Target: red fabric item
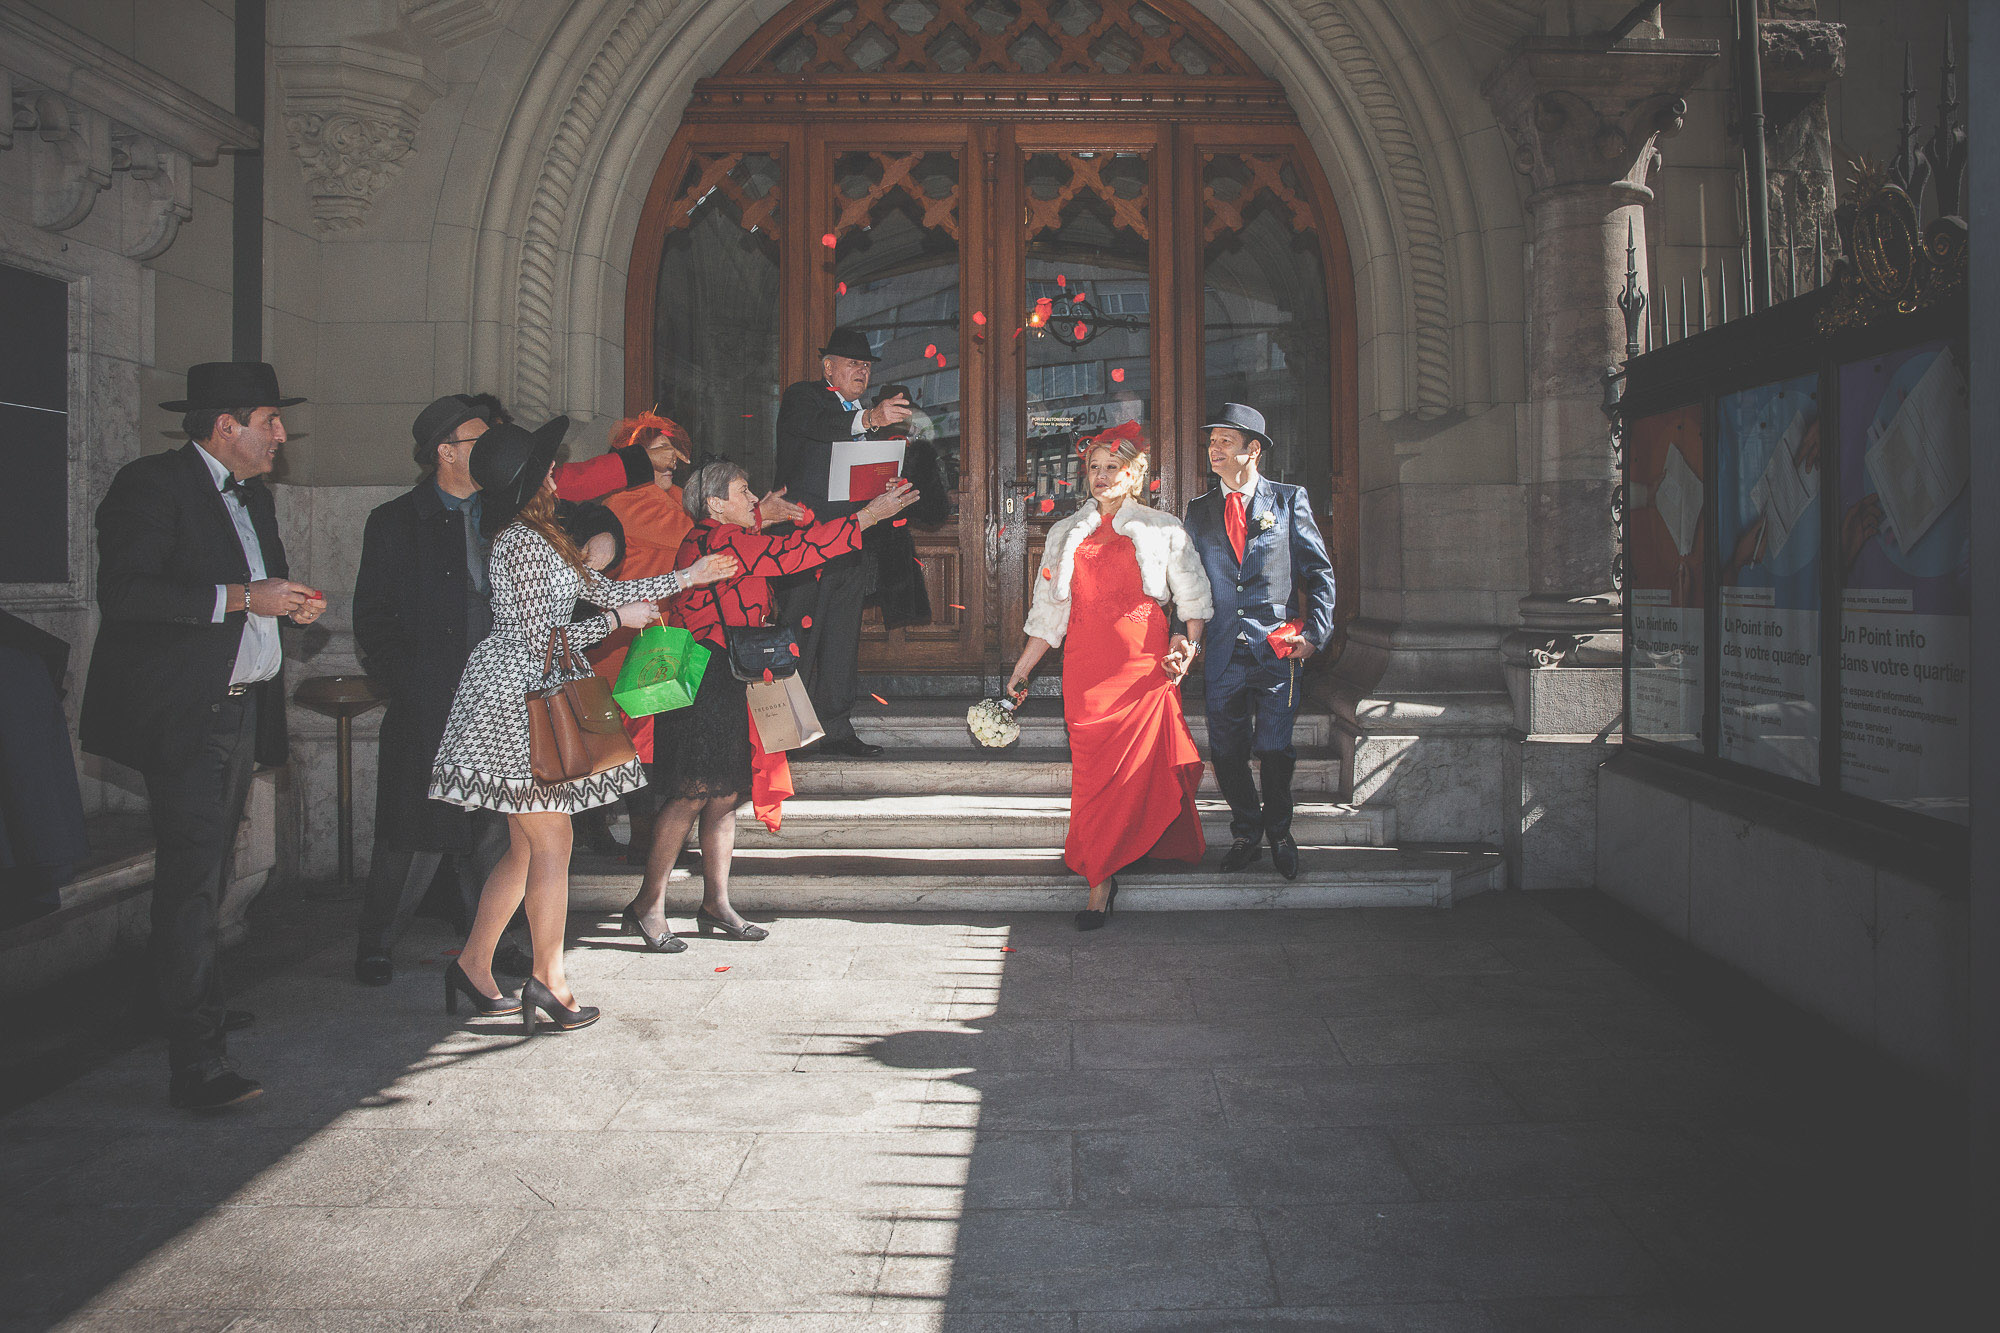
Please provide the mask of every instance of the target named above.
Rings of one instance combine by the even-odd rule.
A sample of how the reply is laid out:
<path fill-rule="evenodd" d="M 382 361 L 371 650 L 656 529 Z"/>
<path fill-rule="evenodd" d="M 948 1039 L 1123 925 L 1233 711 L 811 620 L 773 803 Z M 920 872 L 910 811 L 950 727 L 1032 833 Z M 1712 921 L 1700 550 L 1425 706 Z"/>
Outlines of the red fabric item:
<path fill-rule="evenodd" d="M 1225 493 L 1225 530 L 1239 565 L 1244 558 L 1247 541 L 1247 502 L 1243 493 L 1234 491 Z"/>
<path fill-rule="evenodd" d="M 592 500 L 627 487 L 628 478 L 624 459 L 615 453 L 607 453 L 588 460 L 558 465 L 554 471 L 558 498 L 573 501 Z"/>
<path fill-rule="evenodd" d="M 783 801 L 795 794 L 786 751 L 764 754 L 755 721 L 753 714 L 748 720 L 752 746 L 752 805 L 755 816 L 774 834 L 781 829 Z"/>
<path fill-rule="evenodd" d="M 1289 636 L 1299 634 L 1303 627 L 1303 621 L 1300 617 L 1289 620 L 1267 635 L 1267 642 L 1279 658 L 1289 658 L 1295 650 L 1291 643 L 1281 644 L 1279 640 L 1281 636 Z"/>
<path fill-rule="evenodd" d="M 1072 754 L 1072 801 L 1064 862 L 1093 886 L 1144 856 L 1198 862 L 1206 846 L 1194 801 L 1204 766 L 1185 721 L 1179 689 L 1160 664 L 1170 639 L 1168 613 L 1144 592 L 1133 544 L 1106 524 L 1079 545 L 1072 574 L 1070 632 L 1064 643 L 1062 695 Z"/>
<path fill-rule="evenodd" d="M 695 525 L 683 541 L 675 565 L 683 569 L 707 554 L 726 553 L 735 556 L 744 571 L 734 578 L 691 590 L 672 600 L 668 623 L 688 629 L 696 639 L 719 651 L 725 647 L 722 626 L 762 626 L 769 622 L 773 605 L 769 579 L 802 572 L 861 547 L 861 532 L 853 515 L 819 523 L 783 536 L 769 536 L 733 525 L 706 520 Z"/>
<path fill-rule="evenodd" d="M 681 487 L 662 489 L 656 485 L 633 488 L 607 497 L 602 502 L 618 516 L 626 536 L 625 555 L 615 571 L 616 578 L 630 580 L 673 572 L 681 543 L 693 524 L 682 504 Z M 597 674 L 614 683 L 637 631 L 621 628 L 585 651 Z M 640 760 L 653 762 L 653 717 L 622 719 Z M 659 604 L 663 620 L 668 613 L 668 603 Z"/>

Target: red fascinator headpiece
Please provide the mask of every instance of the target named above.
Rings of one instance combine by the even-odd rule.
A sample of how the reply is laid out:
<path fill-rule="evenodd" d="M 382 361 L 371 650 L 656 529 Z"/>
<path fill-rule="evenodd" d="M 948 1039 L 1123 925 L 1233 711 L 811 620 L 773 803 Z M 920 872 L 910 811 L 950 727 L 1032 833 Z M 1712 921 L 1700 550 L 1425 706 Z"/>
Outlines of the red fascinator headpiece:
<path fill-rule="evenodd" d="M 619 421 L 613 430 L 610 439 L 610 447 L 614 450 L 628 446 L 654 433 L 662 434 L 682 445 L 691 443 L 688 432 L 677 423 L 651 410 Z"/>
<path fill-rule="evenodd" d="M 1079 441 L 1079 453 L 1086 458 L 1093 449 L 1100 446 L 1116 447 L 1128 441 L 1138 446 L 1141 452 L 1145 451 L 1143 428 L 1138 420 L 1128 420 Z"/>

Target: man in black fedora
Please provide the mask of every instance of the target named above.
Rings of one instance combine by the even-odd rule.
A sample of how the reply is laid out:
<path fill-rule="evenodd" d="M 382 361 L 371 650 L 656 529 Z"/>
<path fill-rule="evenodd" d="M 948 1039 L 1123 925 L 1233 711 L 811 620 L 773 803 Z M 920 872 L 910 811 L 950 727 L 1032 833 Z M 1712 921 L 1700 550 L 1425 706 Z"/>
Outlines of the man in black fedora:
<path fill-rule="evenodd" d="M 1214 611 L 1204 630 L 1202 647 L 1209 742 L 1217 781 L 1231 807 L 1233 842 L 1220 865 L 1225 872 L 1236 872 L 1260 857 L 1263 840 L 1269 840 L 1275 867 L 1287 880 L 1297 877 L 1300 857 L 1292 833 L 1293 728 L 1300 700 L 1299 672 L 1304 661 L 1329 643 L 1334 629 L 1335 576 L 1305 489 L 1260 476 L 1258 463 L 1270 442 L 1263 414 L 1242 404 L 1228 403 L 1207 426 L 1209 463 L 1221 484 L 1188 504 L 1184 526 L 1201 557 L 1214 594 Z M 1261 764 L 1262 795 L 1249 765 L 1254 754 Z"/>
<path fill-rule="evenodd" d="M 181 413 L 189 443 L 181 449 L 140 458 L 119 470 L 97 512 L 101 626 L 91 658 L 81 719 L 82 748 L 136 769 L 145 781 L 156 845 L 150 946 L 162 1019 L 169 1039 L 170 1101 L 180 1108 L 213 1110 L 256 1097 L 261 1085 L 236 1073 L 227 1056 L 217 953 L 217 909 L 255 763 L 282 764 L 287 754 L 279 620 L 308 625 L 326 609 L 322 594 L 290 579 L 271 494 L 259 478 L 271 470 L 286 436 L 280 410 L 306 400 L 281 395 L 273 368 L 265 363 L 203 363 L 189 369 L 187 398 L 160 405 Z"/>
<path fill-rule="evenodd" d="M 859 512 L 862 503 L 827 501 L 827 485 L 833 442 L 862 438 L 871 430 L 907 422 L 913 411 L 905 394 L 869 407 L 861 403 L 877 358 L 864 334 L 854 328 L 836 328 L 821 351 L 822 378 L 793 384 L 783 394 L 777 419 L 775 484 L 791 502 L 807 506 L 820 521 Z M 778 616 L 795 630 L 801 649 L 800 668 L 825 735 L 818 745 L 819 753 L 864 757 L 879 755 L 883 748 L 857 737 L 849 717 L 857 696 L 857 661 L 867 566 L 862 551 L 835 558 L 813 572 L 774 581 Z"/>

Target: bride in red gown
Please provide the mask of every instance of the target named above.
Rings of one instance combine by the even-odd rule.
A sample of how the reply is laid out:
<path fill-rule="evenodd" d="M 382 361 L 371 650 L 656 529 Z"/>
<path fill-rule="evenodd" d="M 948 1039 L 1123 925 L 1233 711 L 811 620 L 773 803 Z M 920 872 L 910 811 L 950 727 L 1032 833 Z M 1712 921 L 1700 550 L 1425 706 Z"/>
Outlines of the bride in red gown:
<path fill-rule="evenodd" d="M 1204 767 L 1183 715 L 1179 684 L 1192 664 L 1213 600 L 1200 560 L 1178 520 L 1145 504 L 1147 460 L 1136 422 L 1085 441 L 1085 473 L 1093 502 L 1051 529 L 1025 629 L 1030 637 L 1009 679 L 1009 693 L 1020 696 L 1035 665 L 1050 648 L 1064 645 L 1062 695 L 1072 757 L 1072 799 L 1064 861 L 1090 885 L 1089 906 L 1076 917 L 1079 930 L 1101 928 L 1115 903 L 1117 871 L 1146 856 L 1197 862 L 1206 848 L 1194 800 Z M 1173 633 L 1168 603 L 1185 623 L 1185 633 Z"/>

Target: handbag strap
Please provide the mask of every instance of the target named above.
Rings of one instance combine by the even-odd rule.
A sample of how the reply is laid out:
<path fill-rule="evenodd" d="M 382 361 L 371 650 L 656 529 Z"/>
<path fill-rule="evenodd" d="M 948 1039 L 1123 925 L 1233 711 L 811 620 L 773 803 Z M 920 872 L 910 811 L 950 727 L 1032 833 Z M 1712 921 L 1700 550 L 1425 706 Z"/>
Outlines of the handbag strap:
<path fill-rule="evenodd" d="M 551 629 L 546 646 L 542 671 L 542 682 L 544 687 L 550 686 L 557 673 L 557 642 L 562 644 L 562 670 L 583 674 L 589 671 L 587 664 L 580 656 L 568 637 L 567 626 L 559 626 Z"/>

